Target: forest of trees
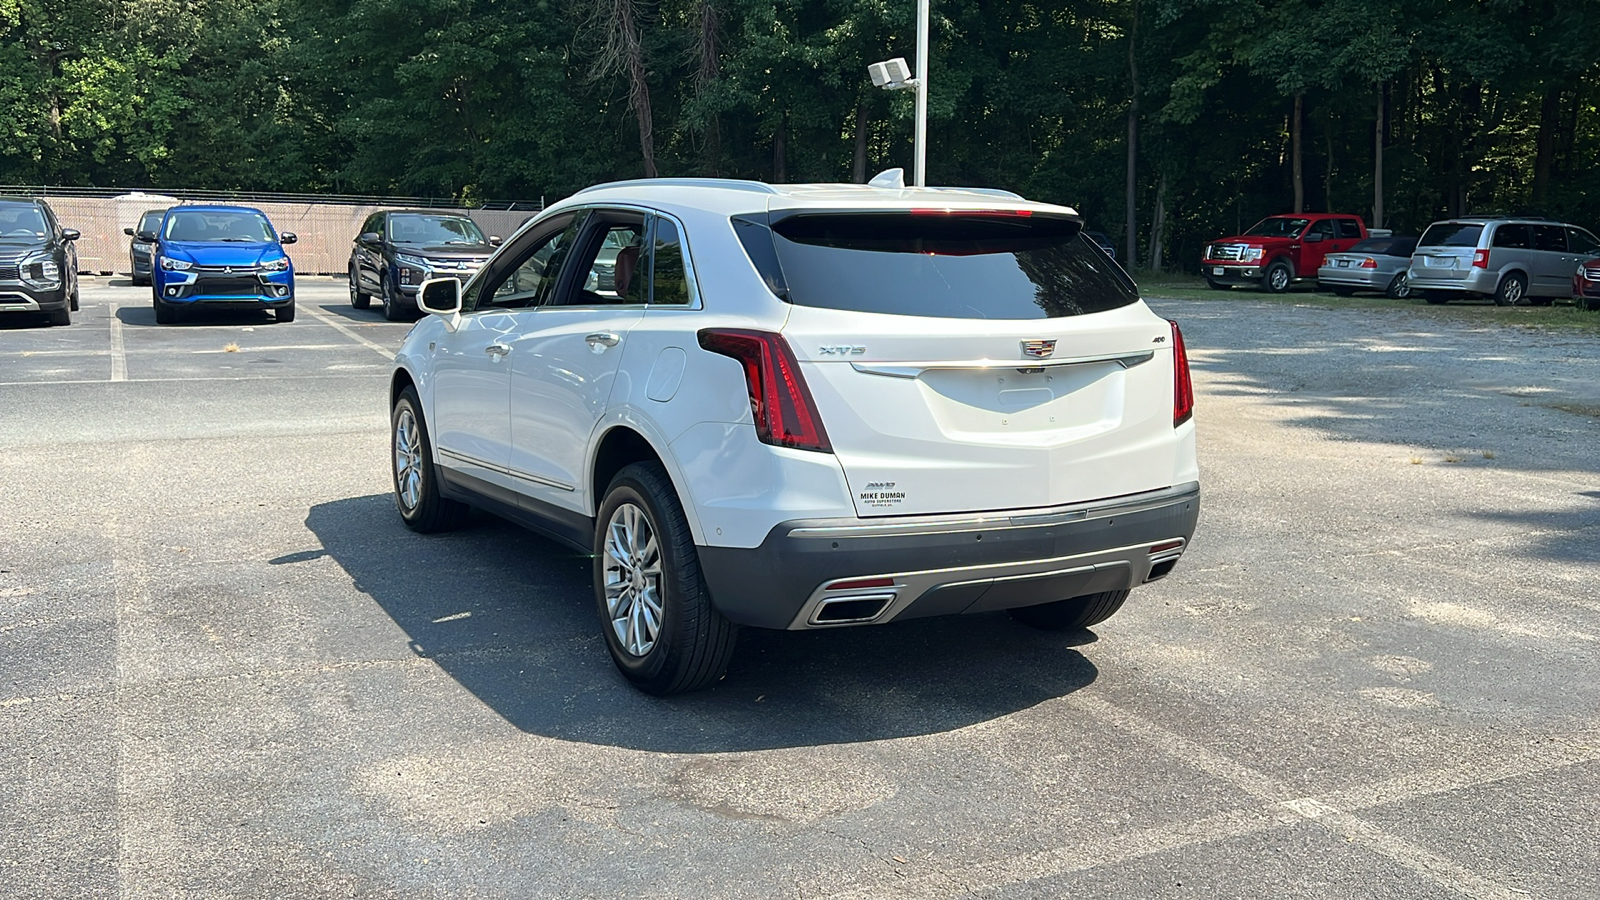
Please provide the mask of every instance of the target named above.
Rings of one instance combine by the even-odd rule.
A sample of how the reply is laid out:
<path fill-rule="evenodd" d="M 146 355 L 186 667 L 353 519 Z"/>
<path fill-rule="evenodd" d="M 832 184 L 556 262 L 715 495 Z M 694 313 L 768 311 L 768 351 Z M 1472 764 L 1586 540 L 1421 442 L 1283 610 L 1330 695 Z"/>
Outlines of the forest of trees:
<path fill-rule="evenodd" d="M 593 182 L 651 175 L 713 175 L 781 181 L 860 181 L 891 165 L 910 166 L 911 95 L 872 88 L 867 63 L 913 54 L 915 0 L 0 0 L 0 184 L 330 192 L 407 196 L 552 200 Z M 1540 213 L 1600 227 L 1600 0 L 933 0 L 928 182 L 993 186 L 1076 207 L 1123 246 L 1131 230 L 1140 267 L 1192 267 L 1200 242 L 1294 208 L 1356 212 L 1381 225 L 1414 233 L 1438 215 L 1486 211 Z"/>

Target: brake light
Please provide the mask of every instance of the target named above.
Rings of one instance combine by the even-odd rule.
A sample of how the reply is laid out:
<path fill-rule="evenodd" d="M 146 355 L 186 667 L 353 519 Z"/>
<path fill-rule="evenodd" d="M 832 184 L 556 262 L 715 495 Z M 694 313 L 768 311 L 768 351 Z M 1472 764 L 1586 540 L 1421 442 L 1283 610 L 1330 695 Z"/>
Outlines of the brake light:
<path fill-rule="evenodd" d="M 703 349 L 738 360 L 743 367 L 758 439 L 770 445 L 831 453 L 832 449 L 816 406 L 790 347 L 780 334 L 740 329 L 705 329 L 698 332 L 699 344 Z"/>
<path fill-rule="evenodd" d="M 1174 369 L 1173 426 L 1177 427 L 1192 418 L 1194 406 L 1194 397 L 1189 364 L 1185 344 L 1177 322 L 1169 320 L 1171 327 Z"/>
<path fill-rule="evenodd" d="M 1374 258 L 1369 257 L 1364 259 L 1359 266 L 1360 268 L 1369 269 L 1373 269 L 1377 268 L 1377 264 Z"/>
<path fill-rule="evenodd" d="M 1490 250 L 1486 249 L 1476 249 L 1471 266 L 1479 268 L 1488 268 Z"/>
<path fill-rule="evenodd" d="M 910 214 L 916 216 L 930 215 L 951 216 L 1008 217 L 1021 217 L 1025 218 L 1033 216 L 1033 210 L 1027 209 L 966 209 L 936 208 L 912 208 Z"/>

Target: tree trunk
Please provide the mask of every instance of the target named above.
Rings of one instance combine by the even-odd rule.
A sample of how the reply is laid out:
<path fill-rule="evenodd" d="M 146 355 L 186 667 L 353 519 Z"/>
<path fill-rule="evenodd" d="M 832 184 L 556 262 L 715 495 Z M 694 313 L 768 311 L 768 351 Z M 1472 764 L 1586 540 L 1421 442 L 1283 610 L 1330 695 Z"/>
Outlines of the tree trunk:
<path fill-rule="evenodd" d="M 1537 134 L 1532 191 L 1532 202 L 1535 212 L 1544 213 L 1551 174 L 1555 148 L 1556 132 L 1559 126 L 1560 108 L 1560 90 L 1554 82 L 1546 84 L 1541 101 L 1540 116 Z"/>
<path fill-rule="evenodd" d="M 700 7 L 701 17 L 697 53 L 699 61 L 695 82 L 696 98 L 703 96 L 718 79 L 720 72 L 719 14 L 714 3 L 709 0 L 702 0 Z M 713 114 L 704 131 L 704 155 L 708 172 L 713 176 L 721 174 L 720 131 L 720 115 Z"/>
<path fill-rule="evenodd" d="M 786 162 L 786 124 L 785 117 L 780 114 L 774 134 L 773 143 L 773 161 L 774 183 L 786 183 L 788 178 Z"/>
<path fill-rule="evenodd" d="M 1166 214 L 1165 197 L 1168 186 L 1167 174 L 1163 172 L 1159 180 L 1151 226 L 1149 244 L 1149 269 L 1154 272 L 1159 272 L 1163 264 L 1164 235 Z"/>
<path fill-rule="evenodd" d="M 1132 10 L 1132 24 L 1129 31 L 1127 57 L 1130 86 L 1130 102 L 1128 111 L 1125 186 L 1126 245 L 1125 256 L 1125 267 L 1130 270 L 1137 267 L 1137 240 L 1136 179 L 1139 97 L 1139 84 L 1136 57 L 1136 42 L 1139 19 L 1139 1 L 1135 0 Z"/>
<path fill-rule="evenodd" d="M 596 75 L 625 74 L 629 85 L 629 106 L 636 114 L 645 177 L 654 178 L 657 174 L 653 148 L 653 122 L 648 82 L 639 27 L 639 0 L 599 0 L 589 26 L 604 35 L 604 45 L 594 68 Z"/>
<path fill-rule="evenodd" d="M 867 179 L 866 170 L 867 136 L 867 130 L 869 119 L 869 112 L 867 100 L 863 97 L 858 102 L 856 113 L 853 162 L 852 169 L 852 179 L 854 183 L 865 183 Z"/>
<path fill-rule="evenodd" d="M 1371 228 L 1382 228 L 1384 221 L 1384 154 L 1386 107 L 1385 86 L 1380 84 L 1378 88 L 1377 110 L 1375 123 L 1373 197 L 1372 220 Z"/>
<path fill-rule="evenodd" d="M 1304 212 L 1303 154 L 1302 147 L 1302 126 L 1303 92 L 1295 94 L 1291 128 L 1291 156 L 1294 203 L 1293 213 Z"/>

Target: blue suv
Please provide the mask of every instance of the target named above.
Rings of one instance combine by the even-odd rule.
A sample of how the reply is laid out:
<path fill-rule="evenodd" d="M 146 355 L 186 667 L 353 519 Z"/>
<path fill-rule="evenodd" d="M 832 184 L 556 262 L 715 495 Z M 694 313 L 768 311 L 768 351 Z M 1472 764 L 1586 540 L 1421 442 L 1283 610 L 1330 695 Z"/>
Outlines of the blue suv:
<path fill-rule="evenodd" d="M 283 247 L 297 241 L 293 233 L 277 233 L 263 212 L 249 207 L 192 205 L 168 209 L 157 232 L 140 231 L 138 239 L 155 245 L 151 279 L 156 322 L 171 325 L 184 309 L 215 308 L 272 310 L 278 322 L 293 322 L 295 311 L 293 266 Z"/>

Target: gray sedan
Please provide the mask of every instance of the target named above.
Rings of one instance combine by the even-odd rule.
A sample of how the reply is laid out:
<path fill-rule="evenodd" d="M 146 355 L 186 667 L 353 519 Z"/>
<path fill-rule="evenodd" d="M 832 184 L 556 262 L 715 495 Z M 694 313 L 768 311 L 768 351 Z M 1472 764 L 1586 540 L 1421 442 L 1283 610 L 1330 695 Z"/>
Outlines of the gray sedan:
<path fill-rule="evenodd" d="M 1416 236 L 1391 237 L 1365 239 L 1344 252 L 1328 254 L 1318 272 L 1318 289 L 1331 291 L 1342 296 L 1348 296 L 1358 291 L 1384 292 L 1389 298 L 1406 299 L 1411 293 L 1407 278 L 1407 268 L 1418 241 Z"/>

